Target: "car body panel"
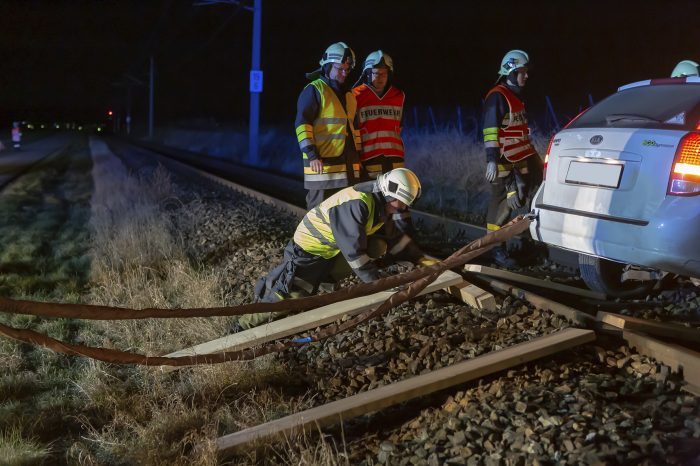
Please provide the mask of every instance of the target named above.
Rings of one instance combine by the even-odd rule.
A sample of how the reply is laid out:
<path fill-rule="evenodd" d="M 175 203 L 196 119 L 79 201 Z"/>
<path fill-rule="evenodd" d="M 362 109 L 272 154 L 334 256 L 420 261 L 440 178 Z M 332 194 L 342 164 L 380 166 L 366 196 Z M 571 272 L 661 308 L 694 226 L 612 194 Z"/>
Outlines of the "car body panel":
<path fill-rule="evenodd" d="M 554 136 L 549 151 L 546 180 L 539 189 L 531 205 L 537 216 L 530 229 L 533 237 L 550 245 L 619 262 L 686 275 L 700 277 L 700 195 L 680 196 L 667 194 L 670 176 L 679 142 L 689 132 L 686 128 L 670 129 L 667 121 L 663 128 L 637 127 L 576 127 L 564 129 Z"/>

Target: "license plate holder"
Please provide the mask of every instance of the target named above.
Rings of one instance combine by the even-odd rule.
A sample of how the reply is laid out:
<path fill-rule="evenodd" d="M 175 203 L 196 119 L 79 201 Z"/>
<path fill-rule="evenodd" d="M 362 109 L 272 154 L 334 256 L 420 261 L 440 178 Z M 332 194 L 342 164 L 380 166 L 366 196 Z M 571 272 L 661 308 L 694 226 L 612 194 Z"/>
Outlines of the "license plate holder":
<path fill-rule="evenodd" d="M 590 186 L 611 188 L 615 189 L 619 187 L 624 166 L 623 164 L 615 163 L 587 162 L 575 161 L 570 162 L 565 179 L 566 183 Z"/>

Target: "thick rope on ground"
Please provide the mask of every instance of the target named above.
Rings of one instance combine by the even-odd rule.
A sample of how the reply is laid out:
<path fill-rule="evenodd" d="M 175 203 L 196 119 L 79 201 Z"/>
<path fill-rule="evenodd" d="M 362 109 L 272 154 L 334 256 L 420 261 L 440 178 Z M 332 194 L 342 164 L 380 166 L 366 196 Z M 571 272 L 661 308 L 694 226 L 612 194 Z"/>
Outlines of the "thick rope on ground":
<path fill-rule="evenodd" d="M 178 357 L 170 357 L 150 356 L 123 351 L 67 343 L 28 329 L 17 329 L 0 324 L 0 334 L 24 342 L 45 347 L 59 353 L 86 357 L 110 363 L 127 364 L 136 364 L 148 366 L 180 366 L 249 360 L 300 345 L 296 341 L 274 342 L 260 347 L 237 351 Z M 526 230 L 531 222 L 527 217 L 519 216 L 501 229 L 469 243 L 440 263 L 403 274 L 387 278 L 379 281 L 393 283 L 389 286 L 381 286 L 378 291 L 407 283 L 406 279 L 397 280 L 393 279 L 415 275 L 419 278 L 411 278 L 415 282 L 405 290 L 395 293 L 376 309 L 365 312 L 340 325 L 334 324 L 317 334 L 311 341 L 319 341 L 346 330 L 377 316 L 415 296 L 446 270 L 461 266 L 500 243 Z M 345 290 L 373 288 L 373 283 L 350 287 Z M 343 289 L 332 295 L 343 294 Z M 360 295 L 370 294 L 377 291 L 370 291 Z M 331 300 L 335 302 L 349 298 Z M 100 306 L 96 307 L 111 309 Z M 309 300 L 314 298 L 303 298 Z"/>

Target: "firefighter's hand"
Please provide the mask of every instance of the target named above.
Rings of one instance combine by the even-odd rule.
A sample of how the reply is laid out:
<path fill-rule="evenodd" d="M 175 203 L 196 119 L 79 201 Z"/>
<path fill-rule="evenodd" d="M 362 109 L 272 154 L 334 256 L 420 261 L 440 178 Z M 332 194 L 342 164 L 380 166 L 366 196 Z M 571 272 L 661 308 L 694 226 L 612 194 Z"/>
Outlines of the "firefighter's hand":
<path fill-rule="evenodd" d="M 523 206 L 522 205 L 517 189 L 516 191 L 509 191 L 507 194 L 507 198 L 506 198 L 508 206 L 512 209 L 514 210 L 519 208 Z"/>
<path fill-rule="evenodd" d="M 423 267 L 428 267 L 436 264 L 440 262 L 439 260 L 431 258 L 425 256 L 423 257 L 422 257 L 416 261 L 416 265 Z"/>
<path fill-rule="evenodd" d="M 322 173 L 323 169 L 323 163 L 321 159 L 310 160 L 310 167 L 315 173 L 320 174 Z"/>
<path fill-rule="evenodd" d="M 490 183 L 494 182 L 496 180 L 497 174 L 497 166 L 496 162 L 488 162 L 487 165 L 485 175 L 486 180 Z"/>

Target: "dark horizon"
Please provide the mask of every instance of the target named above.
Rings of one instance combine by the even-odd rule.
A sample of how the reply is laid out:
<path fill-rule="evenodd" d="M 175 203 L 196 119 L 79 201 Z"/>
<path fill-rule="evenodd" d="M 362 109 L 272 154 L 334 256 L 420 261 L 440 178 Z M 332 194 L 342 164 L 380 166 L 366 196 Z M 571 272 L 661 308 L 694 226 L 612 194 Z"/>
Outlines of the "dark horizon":
<path fill-rule="evenodd" d="M 596 101 L 613 92 L 619 85 L 643 79 L 668 76 L 676 63 L 685 58 L 700 61 L 696 23 L 700 5 L 688 0 L 672 2 L 648 1 L 491 2 L 487 4 L 450 1 L 354 2 L 352 7 L 329 6 L 324 2 L 311 1 L 287 2 L 269 0 L 263 1 L 262 42 L 262 67 L 266 77 L 261 102 L 262 124 L 293 124 L 297 96 L 307 81 L 303 74 L 316 68 L 321 55 L 330 42 L 346 41 L 357 53 L 358 68 L 368 53 L 380 48 L 395 58 L 396 84 L 407 92 L 407 107 L 419 106 L 476 108 L 494 81 L 502 55 L 515 47 L 529 52 L 533 64 L 525 96 L 531 113 L 544 112 L 544 98 L 549 95 L 559 112 L 570 114 L 588 103 L 588 93 Z M 249 103 L 248 80 L 251 58 L 252 13 L 235 5 L 193 6 L 191 1 L 37 1 L 8 1 L 0 20 L 4 38 L 0 51 L 3 81 L 0 87 L 0 125 L 15 119 L 101 120 L 109 108 L 120 114 L 126 106 L 125 73 L 147 83 L 148 59 L 152 53 L 156 63 L 156 124 L 191 118 L 205 118 L 246 123 Z M 146 119 L 147 88 L 134 87 L 132 101 L 135 124 Z M 358 69 L 348 80 L 355 81 Z"/>

